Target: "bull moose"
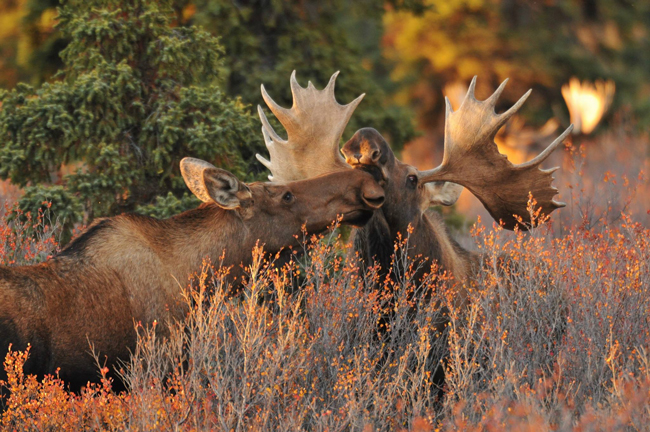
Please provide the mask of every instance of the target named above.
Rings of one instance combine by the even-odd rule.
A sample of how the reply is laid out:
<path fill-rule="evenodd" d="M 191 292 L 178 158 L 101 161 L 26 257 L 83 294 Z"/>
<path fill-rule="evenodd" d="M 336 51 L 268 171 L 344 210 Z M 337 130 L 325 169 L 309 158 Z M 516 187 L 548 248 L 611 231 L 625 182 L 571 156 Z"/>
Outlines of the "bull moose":
<path fill-rule="evenodd" d="M 467 294 L 463 284 L 469 280 L 479 261 L 479 257 L 463 248 L 452 238 L 440 217 L 426 210 L 432 205 L 453 205 L 459 197 L 464 186 L 478 198 L 493 217 L 508 229 L 526 229 L 531 217 L 527 207 L 530 192 L 535 197 L 543 213 L 547 214 L 565 205 L 553 199 L 558 191 L 552 184 L 552 174 L 557 168 L 544 170 L 539 167 L 563 141 L 572 130 L 572 125 L 533 160 L 519 165 L 514 165 L 498 151 L 494 138 L 498 131 L 521 107 L 529 95 L 530 90 L 514 105 L 503 114 L 496 114 L 495 108 L 497 100 L 505 88 L 506 79 L 486 101 L 478 101 L 474 95 L 476 80 L 475 76 L 458 111 L 454 111 L 446 98 L 444 156 L 440 166 L 431 170 L 421 171 L 398 160 L 385 139 L 374 128 L 360 128 L 341 150 L 345 160 L 339 155 L 334 166 L 346 162 L 352 167 L 372 173 L 384 188 L 387 197 L 382 208 L 374 213 L 368 224 L 354 231 L 354 248 L 362 260 L 362 268 L 378 264 L 384 275 L 391 270 L 395 242 L 412 230 L 409 239 L 409 264 L 419 260 L 437 262 L 440 271 L 449 271 L 459 282 L 455 302 L 459 308 L 467 304 Z M 297 167 L 290 165 L 275 166 L 267 164 L 275 179 L 290 179 L 300 174 Z M 268 123 L 263 120 L 269 150 L 277 145 L 273 141 L 279 139 Z M 284 125 L 282 108 L 267 99 L 269 106 Z M 319 154 L 338 153 L 338 145 L 328 148 L 323 141 Z M 440 384 L 444 378 L 444 370 L 438 369 L 433 381 Z M 427 266 L 414 266 L 419 269 L 414 277 L 417 281 L 426 271 Z M 385 330 L 390 317 L 380 319 L 380 329 Z M 441 319 L 436 327 L 439 332 L 444 332 L 445 320 Z"/>
<path fill-rule="evenodd" d="M 398 160 L 383 137 L 374 129 L 360 129 L 341 149 L 348 163 L 356 168 L 378 171 L 386 183 L 386 203 L 367 225 L 356 231 L 355 246 L 368 260 L 375 256 L 384 257 L 386 253 L 377 249 L 371 239 L 389 229 L 388 237 L 391 247 L 399 232 L 405 233 L 409 224 L 413 230 L 410 241 L 413 256 L 428 257 L 439 262 L 443 269 L 449 270 L 461 281 L 469 277 L 475 258 L 453 240 L 441 220 L 426 211 L 432 204 L 452 205 L 458 198 L 464 186 L 478 198 L 491 215 L 507 229 L 527 229 L 530 218 L 528 207 L 529 193 L 535 198 L 543 213 L 548 214 L 566 204 L 553 200 L 558 191 L 552 184 L 554 168 L 545 170 L 540 168 L 541 163 L 558 147 L 572 130 L 571 125 L 539 155 L 526 163 L 514 165 L 499 151 L 493 139 L 499 130 L 518 110 L 529 96 L 530 90 L 513 106 L 502 114 L 495 114 L 495 105 L 506 84 L 507 80 L 485 101 L 478 101 L 474 95 L 476 76 L 470 84 L 467 95 L 457 111 L 453 111 L 450 102 L 446 98 L 446 111 L 444 153 L 442 163 L 437 168 L 421 171 Z"/>
<path fill-rule="evenodd" d="M 468 304 L 466 285 L 480 264 L 480 256 L 464 249 L 452 238 L 438 213 L 426 211 L 432 204 L 451 205 L 456 202 L 464 186 L 478 198 L 491 215 L 507 229 L 528 229 L 531 216 L 528 209 L 529 193 L 535 198 L 545 215 L 566 205 L 553 199 L 559 190 L 552 186 L 554 168 L 545 170 L 539 167 L 573 130 L 571 125 L 540 154 L 528 162 L 514 165 L 499 151 L 493 139 L 501 127 L 518 111 L 529 95 L 530 91 L 508 110 L 501 114 L 496 114 L 495 105 L 506 84 L 506 79 L 486 101 L 478 101 L 474 95 L 476 76 L 470 84 L 467 95 L 457 111 L 453 111 L 450 102 L 446 99 L 445 135 L 443 161 L 437 168 L 421 171 L 398 160 L 382 136 L 375 129 L 361 129 L 341 149 L 348 163 L 357 168 L 377 173 L 385 183 L 386 203 L 372 218 L 367 225 L 355 231 L 354 247 L 367 262 L 377 259 L 382 269 L 390 269 L 390 255 L 399 233 L 405 234 L 409 225 L 412 230 L 409 240 L 408 256 L 413 260 L 422 257 L 438 263 L 439 269 L 449 271 L 458 282 L 455 299 L 456 307 L 463 308 Z M 439 388 L 437 396 L 441 398 L 445 372 L 444 367 L 437 367 L 431 381 Z M 447 321 L 443 315 L 436 325 L 438 333 L 445 335 L 444 329 Z M 426 271 L 426 266 L 420 266 L 416 280 Z"/>
<path fill-rule="evenodd" d="M 368 221 L 384 200 L 384 191 L 371 175 L 343 164 L 336 167 L 309 160 L 308 170 L 290 181 L 245 184 L 228 172 L 199 159 L 185 158 L 180 163 L 181 173 L 188 187 L 203 203 L 200 207 L 164 220 L 139 215 L 127 214 L 97 221 L 52 259 L 37 265 L 0 268 L 0 358 L 4 359 L 9 345 L 22 350 L 31 345 L 30 357 L 25 365 L 25 373 L 41 375 L 59 372 L 59 376 L 74 390 L 98 378 L 97 366 L 89 352 L 89 341 L 110 366 L 120 359 L 127 359 L 136 342 L 134 321 L 147 325 L 170 318 L 183 318 L 185 310 L 180 297 L 179 283 L 185 284 L 206 257 L 237 270 L 251 262 L 251 251 L 258 241 L 267 252 L 274 253 L 295 242 L 304 227 L 310 232 L 322 232 L 341 214 L 343 223 L 360 226 Z M 306 90 L 297 85 L 294 72 L 291 82 L 294 99 L 294 110 L 285 110 L 295 123 L 288 133 L 293 144 L 305 149 L 313 141 L 326 141 L 337 146 L 346 124 L 363 95 L 347 105 L 339 105 L 334 98 L 334 75 L 325 90 L 319 91 L 310 85 Z M 300 157 L 299 151 L 289 160 L 273 154 L 273 164 L 296 164 Z"/>

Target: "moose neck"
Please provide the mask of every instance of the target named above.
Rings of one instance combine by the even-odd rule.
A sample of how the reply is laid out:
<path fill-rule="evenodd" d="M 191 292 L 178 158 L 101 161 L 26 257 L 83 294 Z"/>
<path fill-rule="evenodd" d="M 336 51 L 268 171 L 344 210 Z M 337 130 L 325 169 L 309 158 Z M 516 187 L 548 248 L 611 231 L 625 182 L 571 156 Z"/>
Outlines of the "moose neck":
<path fill-rule="evenodd" d="M 425 260 L 430 263 L 437 262 L 445 268 L 449 269 L 456 255 L 450 245 L 450 240 L 444 226 L 437 224 L 426 216 L 422 214 L 420 210 L 409 212 L 408 205 L 401 208 L 392 208 L 389 200 L 383 208 L 376 212 L 366 227 L 359 229 L 359 233 L 355 239 L 355 248 L 362 251 L 366 264 L 379 263 L 385 272 L 390 266 L 392 261 L 391 257 L 396 241 L 408 241 L 408 256 L 414 260 Z M 420 274 L 416 275 L 417 280 L 429 268 L 426 264 L 421 270 Z"/>
<path fill-rule="evenodd" d="M 246 265 L 251 261 L 252 251 L 256 244 L 259 236 L 248 227 L 241 219 L 236 211 L 222 209 L 215 205 L 204 205 L 161 222 L 161 228 L 166 232 L 165 259 L 169 269 L 176 277 L 183 277 L 185 281 L 194 273 L 200 271 L 203 262 L 207 259 L 215 266 L 232 266 L 231 274 L 238 276 L 241 272 L 240 263 Z"/>

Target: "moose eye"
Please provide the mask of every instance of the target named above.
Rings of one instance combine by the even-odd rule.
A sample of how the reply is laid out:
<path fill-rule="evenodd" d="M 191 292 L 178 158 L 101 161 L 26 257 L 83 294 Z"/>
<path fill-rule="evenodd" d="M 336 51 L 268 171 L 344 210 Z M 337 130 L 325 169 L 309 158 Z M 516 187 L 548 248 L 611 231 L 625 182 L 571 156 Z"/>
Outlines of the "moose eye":
<path fill-rule="evenodd" d="M 294 199 L 294 195 L 290 192 L 286 192 L 282 197 L 282 201 L 287 204 L 292 202 Z"/>
<path fill-rule="evenodd" d="M 410 187 L 416 187 L 418 183 L 418 177 L 415 175 L 409 175 L 407 178 L 407 185 Z"/>

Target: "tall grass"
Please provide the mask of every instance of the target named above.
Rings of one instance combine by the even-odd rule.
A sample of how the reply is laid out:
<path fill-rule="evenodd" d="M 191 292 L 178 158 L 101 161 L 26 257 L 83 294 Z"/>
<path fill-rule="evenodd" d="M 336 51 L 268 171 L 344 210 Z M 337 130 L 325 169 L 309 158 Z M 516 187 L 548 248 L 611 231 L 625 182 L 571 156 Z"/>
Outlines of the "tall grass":
<path fill-rule="evenodd" d="M 106 368 L 98 369 L 103 378 L 78 394 L 70 394 L 55 376 L 39 382 L 21 371 L 27 353 L 10 352 L 5 362 L 10 393 L 0 420 L 3 430 L 329 430 L 536 430 L 647 430 L 650 422 L 650 230 L 623 216 L 616 225 L 575 227 L 560 238 L 551 235 L 551 225 L 543 222 L 526 233 L 476 226 L 473 234 L 483 261 L 473 281 L 462 288 L 469 292 L 469 304 L 457 302 L 458 283 L 428 263 L 414 263 L 407 260 L 408 238 L 396 245 L 393 276 L 382 280 L 376 267 L 361 275 L 357 256 L 342 247 L 335 233 L 305 240 L 304 253 L 280 269 L 257 247 L 241 297 L 228 298 L 227 270 L 206 262 L 192 284 L 179 289 L 190 310 L 183 322 L 159 323 L 153 328 L 138 328 L 139 342 L 123 376 L 131 392 L 118 394 L 111 391 Z M 421 264 L 433 268 L 421 286 L 412 277 Z M 444 392 L 440 393 L 435 376 L 440 367 L 445 369 Z M 165 339 L 157 331 L 166 324 L 170 328 Z"/>

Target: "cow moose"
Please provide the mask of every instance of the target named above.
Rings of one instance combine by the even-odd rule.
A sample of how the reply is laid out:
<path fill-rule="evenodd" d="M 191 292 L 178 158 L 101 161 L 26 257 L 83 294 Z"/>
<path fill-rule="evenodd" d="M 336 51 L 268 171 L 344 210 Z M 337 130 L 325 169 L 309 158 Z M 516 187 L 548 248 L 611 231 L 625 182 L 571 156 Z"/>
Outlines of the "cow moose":
<path fill-rule="evenodd" d="M 56 373 L 74 390 L 98 378 L 97 368 L 89 348 L 89 342 L 108 365 L 127 359 L 136 342 L 134 321 L 147 325 L 170 318 L 181 319 L 187 310 L 180 300 L 180 284 L 185 284 L 206 257 L 225 266 L 233 266 L 234 275 L 251 262 L 251 250 L 259 241 L 270 254 L 296 242 L 304 227 L 311 233 L 324 231 L 341 215 L 343 223 L 359 226 L 364 224 L 383 203 L 384 191 L 371 174 L 325 158 L 302 161 L 300 151 L 291 154 L 278 151 L 265 163 L 271 167 L 301 163 L 307 169 L 293 180 L 245 184 L 228 172 L 199 159 L 185 158 L 180 163 L 181 173 L 188 187 L 203 203 L 200 207 L 164 220 L 133 214 L 126 214 L 97 221 L 53 258 L 38 265 L 10 267 L 0 267 L 0 358 L 4 359 L 10 344 L 20 351 L 31 345 L 30 355 L 24 369 L 25 373 L 41 375 Z M 363 96 L 347 105 L 339 105 L 334 98 L 335 73 L 325 90 L 318 91 L 311 85 L 305 90 L 296 83 L 295 71 L 290 80 L 295 104 L 292 110 L 283 110 L 279 120 L 291 119 L 291 127 L 287 128 L 290 142 L 282 144 L 287 148 L 294 144 L 299 150 L 326 141 L 337 146 L 347 122 Z M 264 97 L 269 99 L 263 86 Z"/>

